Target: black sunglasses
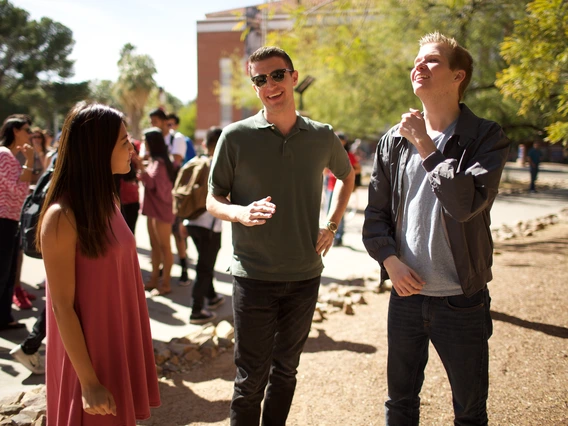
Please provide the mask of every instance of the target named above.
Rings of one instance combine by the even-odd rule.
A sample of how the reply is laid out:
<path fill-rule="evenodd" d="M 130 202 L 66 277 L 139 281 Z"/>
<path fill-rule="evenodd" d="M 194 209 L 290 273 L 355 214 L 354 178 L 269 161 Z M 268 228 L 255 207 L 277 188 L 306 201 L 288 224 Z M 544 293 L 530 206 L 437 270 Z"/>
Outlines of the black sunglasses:
<path fill-rule="evenodd" d="M 277 69 L 268 74 L 261 74 L 251 77 L 251 80 L 258 88 L 263 86 L 267 83 L 269 75 L 273 81 L 278 83 L 283 81 L 285 77 L 286 72 L 292 72 L 295 70 L 287 69 Z"/>

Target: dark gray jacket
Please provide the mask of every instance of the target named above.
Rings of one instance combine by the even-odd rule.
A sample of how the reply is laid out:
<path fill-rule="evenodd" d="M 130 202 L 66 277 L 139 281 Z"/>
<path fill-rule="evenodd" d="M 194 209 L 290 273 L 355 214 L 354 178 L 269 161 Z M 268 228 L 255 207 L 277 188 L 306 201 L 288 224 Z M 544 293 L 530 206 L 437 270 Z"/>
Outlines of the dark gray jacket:
<path fill-rule="evenodd" d="M 469 297 L 486 286 L 492 278 L 491 268 L 492 264 L 493 245 L 490 228 L 490 210 L 497 194 L 501 176 L 508 155 L 510 142 L 499 125 L 494 122 L 479 118 L 465 104 L 460 104 L 461 111 L 454 134 L 448 141 L 443 152 L 437 151 L 424 161 L 423 166 L 428 173 L 428 179 L 433 190 L 443 207 L 443 219 L 461 286 L 465 295 Z M 381 264 L 383 281 L 388 277 L 383 265 L 385 259 L 399 252 L 396 242 L 396 231 L 402 209 L 402 180 L 408 156 L 410 143 L 398 133 L 398 125 L 390 129 L 378 143 L 369 190 L 369 203 L 365 211 L 365 220 L 363 228 L 363 242 L 370 256 Z"/>

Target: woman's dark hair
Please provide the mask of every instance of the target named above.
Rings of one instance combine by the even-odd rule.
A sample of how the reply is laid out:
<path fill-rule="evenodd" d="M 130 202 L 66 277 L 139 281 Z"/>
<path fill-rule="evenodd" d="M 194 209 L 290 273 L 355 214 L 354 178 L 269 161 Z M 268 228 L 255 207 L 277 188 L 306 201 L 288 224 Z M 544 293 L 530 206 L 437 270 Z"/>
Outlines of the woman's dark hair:
<path fill-rule="evenodd" d="M 14 114 L 7 117 L 4 121 L 1 129 L 0 130 L 0 146 L 10 147 L 15 139 L 14 128 L 19 130 L 26 124 L 31 125 L 31 120 L 29 116 L 22 114 Z"/>
<path fill-rule="evenodd" d="M 117 194 L 111 167 L 111 158 L 124 118 L 123 114 L 117 110 L 101 104 L 87 104 L 81 101 L 70 111 L 65 120 L 59 142 L 57 163 L 43 207 L 37 229 L 36 238 L 37 249 L 41 252 L 41 226 L 46 210 L 55 202 L 65 200 L 75 217 L 79 251 L 87 257 L 94 258 L 104 255 L 110 241 L 108 232 L 112 216 L 115 214 Z"/>
<path fill-rule="evenodd" d="M 47 152 L 47 147 L 46 145 L 47 141 L 44 130 L 38 127 L 35 127 L 31 129 L 32 135 L 33 137 L 33 134 L 38 133 L 41 137 L 41 145 L 43 153 L 46 154 Z"/>
<path fill-rule="evenodd" d="M 176 178 L 176 173 L 169 157 L 167 146 L 166 146 L 162 132 L 159 128 L 154 127 L 144 131 L 144 135 L 148 149 L 150 157 L 154 160 L 161 158 L 164 162 L 167 170 L 169 178 L 173 184 Z"/>

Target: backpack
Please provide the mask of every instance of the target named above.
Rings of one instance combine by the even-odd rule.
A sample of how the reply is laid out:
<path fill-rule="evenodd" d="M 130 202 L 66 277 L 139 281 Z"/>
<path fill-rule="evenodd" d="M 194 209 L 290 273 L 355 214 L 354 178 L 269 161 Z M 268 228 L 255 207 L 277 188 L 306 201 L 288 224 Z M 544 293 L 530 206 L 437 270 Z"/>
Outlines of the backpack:
<path fill-rule="evenodd" d="M 25 199 L 20 216 L 20 226 L 21 244 L 24 254 L 31 257 L 41 259 L 43 255 L 36 250 L 36 231 L 42 207 L 49 188 L 54 171 L 53 165 L 51 166 L 40 177 L 33 192 Z"/>
<path fill-rule="evenodd" d="M 173 213 L 180 218 L 194 220 L 206 211 L 206 203 L 208 188 L 207 184 L 209 175 L 211 159 L 205 155 L 201 157 L 195 157 L 183 166 L 178 173 L 172 192 L 173 198 Z"/>

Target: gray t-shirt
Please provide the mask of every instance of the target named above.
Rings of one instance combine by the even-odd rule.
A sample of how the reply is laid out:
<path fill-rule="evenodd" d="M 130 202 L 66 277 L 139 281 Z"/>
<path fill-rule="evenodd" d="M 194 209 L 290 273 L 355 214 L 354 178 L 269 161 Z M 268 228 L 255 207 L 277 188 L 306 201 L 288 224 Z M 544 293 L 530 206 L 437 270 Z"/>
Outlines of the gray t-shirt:
<path fill-rule="evenodd" d="M 425 169 L 422 166 L 422 159 L 414 146 L 410 144 L 410 150 L 403 178 L 403 207 L 400 237 L 400 260 L 417 272 L 426 283 L 421 291 L 422 295 L 441 297 L 462 294 L 462 291 L 446 231 L 441 204 L 430 186 Z M 457 123 L 457 119 L 446 130 L 433 140 L 439 151 L 443 151 L 445 145 L 454 132 Z"/>
<path fill-rule="evenodd" d="M 315 248 L 319 231 L 319 218 L 324 168 L 328 168 L 340 179 L 346 178 L 352 169 L 345 149 L 329 125 L 319 123 L 298 115 L 295 127 L 284 137 L 276 127 L 268 123 L 261 110 L 257 115 L 227 126 L 219 139 L 213 159 L 209 179 L 209 192 L 215 195 L 230 196 L 231 203 L 244 206 L 271 195 L 276 208 L 275 214 L 263 225 L 247 227 L 239 223 L 232 223 L 233 259 L 230 269 L 232 275 L 267 281 L 298 281 L 314 278 L 322 273 L 323 263 Z"/>

